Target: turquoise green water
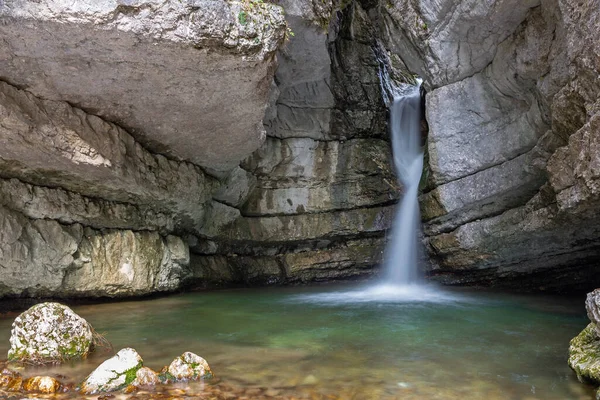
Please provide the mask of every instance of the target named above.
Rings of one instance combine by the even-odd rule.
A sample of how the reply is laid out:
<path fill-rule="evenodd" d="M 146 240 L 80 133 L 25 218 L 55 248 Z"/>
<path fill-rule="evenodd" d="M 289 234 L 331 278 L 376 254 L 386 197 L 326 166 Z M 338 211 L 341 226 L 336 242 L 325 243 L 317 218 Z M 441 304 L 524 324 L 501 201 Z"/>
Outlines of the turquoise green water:
<path fill-rule="evenodd" d="M 186 350 L 205 357 L 221 382 L 241 387 L 259 387 L 277 394 L 307 398 L 330 395 L 334 398 L 361 399 L 511 399 L 534 400 L 593 399 L 591 390 L 578 382 L 566 364 L 568 341 L 587 325 L 582 299 L 570 300 L 562 298 L 455 292 L 423 302 L 396 297 L 365 295 L 350 288 L 321 287 L 243 290 L 193 293 L 152 300 L 72 307 L 113 343 L 115 350 L 128 346 L 133 347 L 142 355 L 147 366 L 158 369 Z M 109 354 L 97 354 L 85 362 L 39 370 L 35 373 L 61 373 L 76 381 L 91 372 Z M 0 352 L 6 354 L 13 315 L 0 318 Z"/>

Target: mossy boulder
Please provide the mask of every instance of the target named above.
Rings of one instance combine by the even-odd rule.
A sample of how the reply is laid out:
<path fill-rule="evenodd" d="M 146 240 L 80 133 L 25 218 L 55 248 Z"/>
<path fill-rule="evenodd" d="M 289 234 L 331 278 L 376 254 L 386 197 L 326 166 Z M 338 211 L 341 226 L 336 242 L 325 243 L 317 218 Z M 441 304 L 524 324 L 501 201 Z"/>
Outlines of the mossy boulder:
<path fill-rule="evenodd" d="M 11 347 L 8 353 L 8 361 L 20 361 L 39 364 L 53 362 L 59 362 L 76 358 L 84 358 L 93 348 L 93 330 L 87 321 L 75 313 L 67 306 L 57 303 L 41 303 L 32 307 L 18 316 L 13 323 L 10 340 Z"/>
<path fill-rule="evenodd" d="M 142 386 L 143 387 L 154 386 L 160 383 L 160 381 L 158 373 L 147 367 L 143 367 L 136 371 L 136 379 L 130 384 L 134 387 L 138 387 Z"/>
<path fill-rule="evenodd" d="M 583 382 L 593 384 L 597 386 L 600 385 L 600 338 L 596 332 L 596 328 L 594 323 L 590 323 L 580 334 L 571 340 L 569 350 L 569 357 L 568 361 L 569 365 L 575 372 L 579 380 Z"/>
<path fill-rule="evenodd" d="M 209 365 L 205 359 L 191 352 L 186 352 L 174 359 L 168 367 L 163 368 L 160 375 L 162 381 L 166 383 L 171 382 L 197 380 L 212 377 L 212 372 Z"/>
<path fill-rule="evenodd" d="M 143 366 L 143 361 L 140 355 L 132 348 L 124 348 L 111 358 L 105 361 L 96 368 L 83 382 L 80 386 L 80 392 L 87 395 L 105 392 L 110 392 L 123 389 L 134 383 L 137 377 L 137 373 Z"/>

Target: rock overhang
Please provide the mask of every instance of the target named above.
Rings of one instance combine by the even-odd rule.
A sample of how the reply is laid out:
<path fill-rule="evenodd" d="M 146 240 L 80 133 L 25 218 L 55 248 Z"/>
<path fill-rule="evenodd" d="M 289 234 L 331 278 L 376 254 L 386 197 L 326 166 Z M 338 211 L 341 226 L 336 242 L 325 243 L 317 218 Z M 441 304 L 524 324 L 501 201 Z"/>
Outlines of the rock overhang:
<path fill-rule="evenodd" d="M 128 129 L 147 149 L 174 159 L 189 161 L 213 171 L 227 171 L 257 148 L 264 139 L 263 118 L 275 65 L 275 52 L 282 45 L 286 32 L 286 22 L 281 7 L 266 3 L 217 0 L 159 1 L 152 0 L 58 1 L 41 1 L 7 0 L 0 4 L 0 78 L 45 99 L 65 101 Z"/>

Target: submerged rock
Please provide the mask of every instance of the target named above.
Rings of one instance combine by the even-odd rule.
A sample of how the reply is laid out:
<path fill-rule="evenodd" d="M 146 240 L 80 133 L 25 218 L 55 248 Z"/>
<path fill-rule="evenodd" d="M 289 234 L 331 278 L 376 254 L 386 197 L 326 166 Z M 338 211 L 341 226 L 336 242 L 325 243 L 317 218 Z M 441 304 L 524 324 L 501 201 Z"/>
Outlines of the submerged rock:
<path fill-rule="evenodd" d="M 206 360 L 195 354 L 190 352 L 186 352 L 174 359 L 169 366 L 164 368 L 161 372 L 161 376 L 165 382 L 196 380 L 203 378 L 208 378 L 212 377 L 212 372 Z"/>
<path fill-rule="evenodd" d="M 21 375 L 16 372 L 10 370 L 5 368 L 0 373 L 0 387 L 8 391 L 18 391 L 21 389 L 23 381 Z"/>
<path fill-rule="evenodd" d="M 36 376 L 28 379 L 23 383 L 23 390 L 30 392 L 40 392 L 46 394 L 51 394 L 60 391 L 61 383 L 55 379 L 49 376 Z"/>
<path fill-rule="evenodd" d="M 590 323 L 578 336 L 571 340 L 569 350 L 569 357 L 568 361 L 569 365 L 575 372 L 580 381 L 597 385 L 600 385 L 600 338 L 596 331 L 596 327 L 594 323 Z"/>
<path fill-rule="evenodd" d="M 158 373 L 147 367 L 143 367 L 136 371 L 136 376 L 135 380 L 130 384 L 135 387 L 144 386 L 153 386 L 161 382 L 160 381 Z"/>
<path fill-rule="evenodd" d="M 135 381 L 137 377 L 137 373 L 143 366 L 143 361 L 140 355 L 132 348 L 126 348 L 121 350 L 113 357 L 105 361 L 92 372 L 84 381 L 80 387 L 80 392 L 84 394 L 93 394 L 101 392 L 109 392 L 124 389 Z"/>
<path fill-rule="evenodd" d="M 171 383 L 212 377 L 212 372 L 207 362 L 201 357 L 189 351 L 174 359 L 172 363 L 161 370 L 160 374 L 147 367 L 143 367 L 143 361 L 140 355 L 132 348 L 126 348 L 121 350 L 113 357 L 105 361 L 90 374 L 79 387 L 80 392 L 87 395 L 122 390 L 126 393 L 136 392 L 140 387 L 154 386 L 161 383 Z"/>
<path fill-rule="evenodd" d="M 7 356 L 10 361 L 20 361 L 38 363 L 59 362 L 70 359 L 85 357 L 92 350 L 93 342 L 93 336 L 91 327 L 87 321 L 76 314 L 67 306 L 57 303 L 41 303 L 32 307 L 18 316 L 13 323 L 10 340 L 11 346 Z"/>

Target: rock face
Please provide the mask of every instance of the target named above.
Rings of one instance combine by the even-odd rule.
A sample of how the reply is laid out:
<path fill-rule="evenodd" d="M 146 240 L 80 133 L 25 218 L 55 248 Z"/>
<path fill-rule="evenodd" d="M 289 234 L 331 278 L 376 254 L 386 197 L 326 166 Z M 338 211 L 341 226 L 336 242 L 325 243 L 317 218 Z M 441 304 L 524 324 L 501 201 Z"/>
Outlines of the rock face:
<path fill-rule="evenodd" d="M 598 72 L 600 6 L 568 0 L 496 0 L 481 5 L 468 1 L 279 1 L 280 6 L 258 1 L 199 0 L 37 1 L 0 1 L 0 201 L 0 287 L 0 296 L 127 296 L 174 290 L 187 285 L 298 283 L 373 275 L 380 263 L 399 190 L 392 170 L 385 99 L 386 72 L 394 81 L 422 76 L 427 94 L 427 162 L 421 203 L 426 244 L 432 261 L 427 273 L 446 284 L 506 285 L 523 289 L 559 289 L 593 285 L 592 272 L 600 262 L 600 203 L 598 135 L 600 120 Z"/>
<path fill-rule="evenodd" d="M 553 289 L 594 285 L 591 273 L 599 261 L 597 176 L 595 143 L 598 139 L 598 84 L 600 31 L 596 28 L 600 15 L 598 4 L 562 0 L 552 1 L 525 1 L 497 0 L 490 4 L 474 5 L 466 1 L 445 1 L 434 3 L 416 0 L 388 2 L 382 9 L 381 19 L 386 48 L 398 55 L 410 70 L 422 76 L 427 90 L 428 151 L 427 186 L 421 200 L 427 243 L 432 259 L 430 274 L 445 283 L 506 285 L 520 288 Z"/>
<path fill-rule="evenodd" d="M 387 139 L 387 117 L 379 80 L 379 63 L 376 52 L 375 29 L 366 11 L 358 3 L 353 3 L 337 14 L 328 2 L 283 1 L 287 19 L 295 34 L 280 55 L 280 62 L 272 95 L 273 102 L 265 115 L 267 139 L 263 146 L 244 161 L 231 179 L 244 193 L 219 198 L 212 226 L 203 233 L 210 239 L 191 244 L 191 279 L 203 284 L 212 283 L 229 284 L 299 283 L 372 275 L 382 256 L 385 233 L 390 226 L 394 206 L 399 194 L 391 164 L 390 144 Z"/>
<path fill-rule="evenodd" d="M 37 363 L 58 362 L 70 359 L 84 357 L 92 350 L 93 340 L 91 327 L 85 320 L 73 312 L 69 307 L 56 303 L 41 303 L 32 307 L 18 316 L 13 323 L 10 340 L 11 346 L 7 356 L 10 361 L 22 361 L 30 363 Z"/>
<path fill-rule="evenodd" d="M 65 100 L 130 130 L 147 147 L 170 158 L 184 159 L 214 170 L 228 170 L 259 146 L 263 139 L 264 132 L 261 123 L 273 69 L 272 56 L 283 40 L 286 27 L 281 8 L 265 2 L 256 2 L 246 11 L 242 2 L 227 2 L 223 0 L 167 1 L 148 0 L 99 2 L 91 0 L 75 2 L 59 1 L 26 2 L 11 0 L 0 5 L 1 34 L 5 39 L 0 46 L 0 69 L 4 79 L 44 99 Z M 223 106 L 227 108 L 227 119 L 222 116 Z"/>
<path fill-rule="evenodd" d="M 0 250 L 3 256 L 0 262 L 4 271 L 0 288 L 0 294 L 6 296 L 27 294 L 31 296 L 117 296 L 138 295 L 177 289 L 185 276 L 189 258 L 187 245 L 176 236 L 162 237 L 158 232 L 135 232 L 128 230 L 100 231 L 77 224 L 65 225 L 53 220 L 31 219 L 0 206 Z"/>
<path fill-rule="evenodd" d="M 355 3 L 337 14 L 331 2 L 280 2 L 287 11 L 266 2 L 211 1 L 118 1 L 112 2 L 39 2 L 3 1 L 0 10 L 0 80 L 0 266 L 7 272 L 0 277 L 0 296 L 128 296 L 175 290 L 185 285 L 285 283 L 344 278 L 371 274 L 381 257 L 385 234 L 398 193 L 391 167 L 386 130 L 386 111 L 381 94 L 372 22 L 363 7 Z M 286 34 L 288 24 L 295 34 L 278 54 L 279 64 L 274 85 L 275 56 Z"/>
<path fill-rule="evenodd" d="M 128 1 L 38 2 L 6 1 L 0 2 L 0 32 L 5 39 L 0 46 L 0 265 L 4 272 L 0 278 L 0 296 L 130 296 L 178 289 L 189 274 L 188 244 L 180 239 L 182 233 L 198 235 L 212 223 L 212 197 L 221 194 L 219 181 L 204 171 L 223 176 L 264 141 L 263 118 L 275 65 L 274 54 L 283 41 L 287 27 L 280 7 L 260 2 L 250 7 L 244 2 L 208 1 Z M 221 118 L 226 105 L 228 118 Z"/>

